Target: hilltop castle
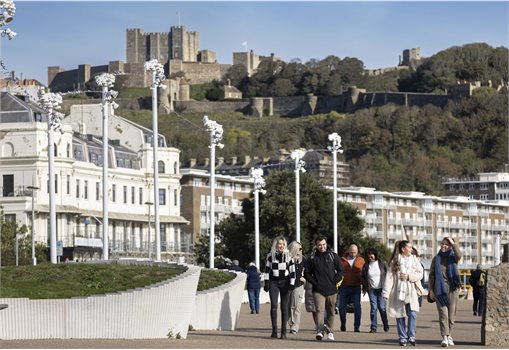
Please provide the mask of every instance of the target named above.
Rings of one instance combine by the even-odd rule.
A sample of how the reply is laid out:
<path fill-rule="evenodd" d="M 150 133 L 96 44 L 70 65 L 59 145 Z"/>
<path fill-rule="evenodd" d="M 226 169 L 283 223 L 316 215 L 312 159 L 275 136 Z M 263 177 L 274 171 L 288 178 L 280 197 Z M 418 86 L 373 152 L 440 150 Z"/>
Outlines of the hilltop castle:
<path fill-rule="evenodd" d="M 144 63 L 149 60 L 156 59 L 165 66 L 166 75 L 170 76 L 174 73 L 183 72 L 187 84 L 199 84 L 221 79 L 232 65 L 217 63 L 216 52 L 209 50 L 200 50 L 200 36 L 198 32 L 188 32 L 184 26 L 172 26 L 169 32 L 146 33 L 140 28 L 126 29 L 126 61 L 110 61 L 107 65 L 93 66 L 86 64 L 79 65 L 77 69 L 66 71 L 63 67 L 57 66 L 48 67 L 48 87 L 55 92 L 61 92 L 79 90 L 84 90 L 85 84 L 93 75 L 104 72 L 126 75 L 124 86 L 129 87 L 146 87 L 150 85 L 151 75 L 146 73 L 144 69 Z M 251 50 L 250 52 L 233 52 L 233 64 L 240 64 L 245 66 L 249 75 L 254 73 L 263 57 L 258 55 Z M 178 96 L 179 92 L 169 96 Z M 172 86 L 179 86 L 177 82 Z"/>

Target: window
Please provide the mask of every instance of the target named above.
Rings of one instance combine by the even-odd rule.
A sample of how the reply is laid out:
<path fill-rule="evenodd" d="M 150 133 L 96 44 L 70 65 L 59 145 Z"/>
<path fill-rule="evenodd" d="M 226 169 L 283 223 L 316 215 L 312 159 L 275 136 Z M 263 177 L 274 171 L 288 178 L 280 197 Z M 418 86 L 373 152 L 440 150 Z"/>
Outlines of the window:
<path fill-rule="evenodd" d="M 201 195 L 200 198 L 200 204 L 201 206 L 205 206 L 206 204 L 206 197 L 205 195 Z"/>
<path fill-rule="evenodd" d="M 178 164 L 175 160 L 174 164 L 174 168 L 173 171 L 174 169 L 174 174 L 177 174 L 178 172 Z"/>
<path fill-rule="evenodd" d="M 165 163 L 162 161 L 158 161 L 158 173 L 165 173 Z"/>
<path fill-rule="evenodd" d="M 159 204 L 161 205 L 165 205 L 166 203 L 166 190 L 164 189 L 159 189 Z"/>
<path fill-rule="evenodd" d="M 80 181 L 78 178 L 76 181 L 76 198 L 80 198 Z"/>
<path fill-rule="evenodd" d="M 114 183 L 112 186 L 112 201 L 115 202 L 116 202 L 116 186 Z"/>
<path fill-rule="evenodd" d="M 202 180 L 199 178 L 193 178 L 193 186 L 202 186 Z"/>
<path fill-rule="evenodd" d="M 87 199 L 88 199 L 88 182 L 86 179 L 84 182 L 84 198 Z"/>
<path fill-rule="evenodd" d="M 489 195 L 487 194 L 481 194 L 480 196 L 480 200 L 488 200 L 489 198 L 488 199 Z"/>
<path fill-rule="evenodd" d="M 100 198 L 99 199 L 100 195 L 100 182 L 96 182 L 96 200 L 99 200 Z"/>
<path fill-rule="evenodd" d="M 123 203 L 126 204 L 127 202 L 127 186 L 123 186 Z"/>
<path fill-rule="evenodd" d="M 174 206 L 178 206 L 178 193 L 177 189 L 174 189 Z"/>
<path fill-rule="evenodd" d="M 69 144 L 67 144 L 66 150 L 66 154 L 67 158 L 70 158 L 71 157 L 70 153 L 71 155 L 71 145 Z"/>
<path fill-rule="evenodd" d="M 57 151 L 58 149 L 56 144 L 53 145 L 54 149 L 54 156 L 57 157 Z"/>
<path fill-rule="evenodd" d="M 70 175 L 67 175 L 66 180 L 67 178 L 66 183 L 66 194 L 69 195 L 70 193 L 71 182 L 71 178 Z"/>
<path fill-rule="evenodd" d="M 143 203 L 143 189 L 141 186 L 139 189 L 139 204 L 142 205 Z"/>
<path fill-rule="evenodd" d="M 488 183 L 480 183 L 480 189 L 483 190 L 487 190 L 488 188 Z"/>
<path fill-rule="evenodd" d="M 133 187 L 135 186 L 131 187 L 131 203 L 134 204 L 135 204 L 135 187 Z"/>

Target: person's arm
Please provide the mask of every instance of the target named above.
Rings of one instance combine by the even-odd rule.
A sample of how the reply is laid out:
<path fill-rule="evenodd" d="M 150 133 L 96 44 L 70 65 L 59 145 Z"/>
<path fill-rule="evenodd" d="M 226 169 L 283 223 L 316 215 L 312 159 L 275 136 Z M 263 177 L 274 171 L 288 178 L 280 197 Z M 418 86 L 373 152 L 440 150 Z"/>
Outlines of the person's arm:
<path fill-rule="evenodd" d="M 394 277 L 390 266 L 388 266 L 387 269 L 386 275 L 382 292 L 382 295 L 385 300 L 388 300 L 394 283 L 393 278 Z"/>
<path fill-rule="evenodd" d="M 435 259 L 439 258 L 436 255 L 432 260 L 431 262 L 429 274 L 428 283 L 428 290 L 431 295 L 434 296 L 435 274 Z"/>
<path fill-rule="evenodd" d="M 345 274 L 343 265 L 340 260 L 338 255 L 336 254 L 333 256 L 335 257 L 334 261 L 335 275 L 335 279 L 334 281 L 336 285 L 337 286 L 339 282 L 341 282 Z"/>
<path fill-rule="evenodd" d="M 295 286 L 296 278 L 296 274 L 295 263 L 293 258 L 291 258 L 288 264 L 289 277 L 290 281 L 290 287 L 292 290 Z"/>
<path fill-rule="evenodd" d="M 414 262 L 413 267 L 414 267 L 408 277 L 409 282 L 413 283 L 421 280 L 423 276 L 423 268 L 419 260 L 416 256 L 412 257 L 415 259 Z"/>
<path fill-rule="evenodd" d="M 317 285 L 317 282 L 313 274 L 312 261 L 312 260 L 310 257 L 308 260 L 307 258 L 304 268 L 304 277 L 306 280 L 307 281 L 313 285 Z"/>
<path fill-rule="evenodd" d="M 453 245 L 452 243 L 452 248 L 454 252 L 455 256 L 455 262 L 457 263 L 461 260 L 462 256 L 462 253 L 460 249 L 459 244 L 454 243 Z"/>

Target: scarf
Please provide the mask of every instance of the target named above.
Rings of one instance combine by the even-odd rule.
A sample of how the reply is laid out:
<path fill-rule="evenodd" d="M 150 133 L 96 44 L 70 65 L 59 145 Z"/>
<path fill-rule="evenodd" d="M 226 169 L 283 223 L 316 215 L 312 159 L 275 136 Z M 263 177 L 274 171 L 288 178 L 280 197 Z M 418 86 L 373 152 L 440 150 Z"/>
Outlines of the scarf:
<path fill-rule="evenodd" d="M 446 252 L 439 251 L 435 259 L 435 280 L 436 300 L 443 306 L 449 306 L 450 302 L 447 289 L 443 275 L 441 269 L 441 262 L 443 256 L 447 259 L 446 272 L 447 278 L 449 282 L 449 289 L 451 292 L 456 290 L 461 287 L 461 283 L 455 259 L 455 255 L 452 249 Z"/>
<path fill-rule="evenodd" d="M 405 303 L 410 303 L 410 283 L 407 279 L 406 281 L 399 281 L 399 287 L 398 300 L 399 300 Z M 406 261 L 400 253 L 398 257 L 398 261 L 400 268 L 400 272 L 405 274 L 409 274 L 412 268 L 413 264 L 413 256 L 411 255 L 406 258 Z"/>

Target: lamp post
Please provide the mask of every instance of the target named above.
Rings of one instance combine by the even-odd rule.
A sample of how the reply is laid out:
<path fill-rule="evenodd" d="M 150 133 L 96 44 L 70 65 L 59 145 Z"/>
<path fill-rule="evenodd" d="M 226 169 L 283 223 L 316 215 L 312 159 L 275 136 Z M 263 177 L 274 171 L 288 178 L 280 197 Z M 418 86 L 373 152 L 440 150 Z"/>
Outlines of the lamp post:
<path fill-rule="evenodd" d="M 0 14 L 0 27 L 2 27 L 6 24 L 11 22 L 15 13 L 16 9 L 13 0 L 0 0 L 0 10 L 4 10 L 5 12 L 2 11 Z M 13 39 L 16 35 L 16 33 L 10 29 L 7 28 L 0 31 L 0 34 L 2 37 L 7 36 L 9 40 Z M 1 229 L 2 223 L 0 219 L 0 268 L 1 266 Z M 0 311 L 8 307 L 8 305 L 6 304 L 0 304 Z M 0 285 L 1 287 L 1 282 Z"/>
<path fill-rule="evenodd" d="M 265 180 L 263 177 L 263 170 L 260 168 L 251 168 L 251 176 L 254 182 L 254 188 L 255 210 L 254 216 L 255 222 L 255 264 L 258 270 L 260 268 L 259 249 L 259 192 L 265 195 L 266 191 L 264 188 L 265 186 Z"/>
<path fill-rule="evenodd" d="M 210 254 L 209 267 L 214 269 L 214 262 L 215 240 L 214 232 L 215 220 L 215 149 L 216 146 L 221 149 L 225 146 L 219 142 L 222 140 L 223 134 L 223 129 L 221 125 L 214 121 L 208 119 L 208 116 L 205 115 L 203 119 L 206 130 L 210 132 L 210 203 Z"/>
<path fill-rule="evenodd" d="M 148 201 L 143 204 L 146 204 L 148 207 L 148 257 L 150 261 L 151 259 L 151 253 L 152 255 L 151 248 L 151 209 L 151 205 L 153 205 L 155 203 Z"/>
<path fill-rule="evenodd" d="M 109 145 L 108 127 L 108 120 L 110 108 L 110 103 L 114 109 L 119 106 L 112 100 L 119 94 L 113 90 L 108 90 L 114 86 L 115 78 L 114 74 L 104 73 L 99 75 L 95 78 L 97 85 L 102 87 L 102 106 L 101 106 L 103 121 L 102 119 L 103 142 L 103 176 L 102 180 L 103 198 L 103 260 L 109 260 L 109 197 L 108 193 L 109 181 L 108 175 L 109 165 L 108 149 Z"/>
<path fill-rule="evenodd" d="M 0 27 L 2 27 L 8 23 L 12 22 L 14 18 L 13 17 L 15 13 L 16 9 L 15 5 L 13 0 L 0 0 L 0 10 L 5 10 L 0 13 Z M 9 40 L 13 39 L 16 35 L 16 33 L 10 29 L 7 28 L 0 31 L 0 34 L 2 37 L 7 36 Z"/>
<path fill-rule="evenodd" d="M 39 92 L 39 103 L 48 114 L 48 147 L 49 189 L 49 227 L 50 249 L 50 260 L 53 264 L 57 263 L 56 240 L 56 212 L 55 197 L 54 150 L 53 131 L 59 131 L 63 133 L 61 121 L 64 115 L 54 110 L 58 109 L 62 102 L 62 96 L 54 93 L 44 93 L 42 89 Z"/>
<path fill-rule="evenodd" d="M 155 224 L 156 246 L 156 262 L 161 260 L 160 234 L 159 203 L 158 168 L 158 123 L 157 100 L 157 88 L 160 87 L 164 90 L 166 87 L 163 82 L 165 78 L 163 65 L 158 62 L 156 58 L 145 63 L 144 67 L 146 71 L 152 72 L 152 82 L 151 86 L 152 94 L 152 117 L 153 135 L 152 139 L 153 155 L 153 165 L 154 187 L 154 208 Z"/>
<path fill-rule="evenodd" d="M 32 212 L 31 223 L 32 253 L 32 262 L 33 266 L 37 266 L 37 261 L 35 253 L 35 235 L 34 224 L 35 220 L 34 199 L 34 191 L 38 190 L 39 188 L 40 187 L 31 186 L 26 187 L 31 190 L 32 204 L 32 208 L 31 206 Z"/>
<path fill-rule="evenodd" d="M 296 238 L 297 242 L 300 242 L 300 172 L 305 173 L 305 163 L 302 159 L 306 152 L 300 149 L 299 150 L 295 150 L 291 153 L 291 157 L 295 162 L 295 178 L 296 212 Z"/>
<path fill-rule="evenodd" d="M 333 133 L 328 135 L 328 140 L 332 142 L 332 144 L 328 146 L 328 150 L 332 152 L 333 158 L 333 221 L 333 229 L 334 251 L 338 254 L 338 229 L 337 196 L 337 153 L 343 153 L 343 150 L 341 148 L 341 137 L 337 133 Z"/>

